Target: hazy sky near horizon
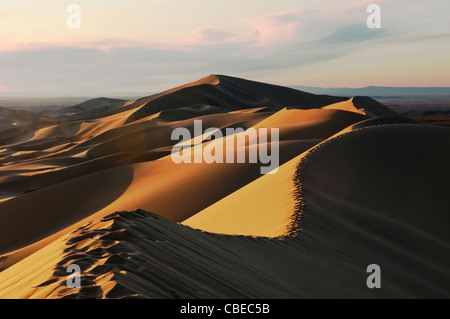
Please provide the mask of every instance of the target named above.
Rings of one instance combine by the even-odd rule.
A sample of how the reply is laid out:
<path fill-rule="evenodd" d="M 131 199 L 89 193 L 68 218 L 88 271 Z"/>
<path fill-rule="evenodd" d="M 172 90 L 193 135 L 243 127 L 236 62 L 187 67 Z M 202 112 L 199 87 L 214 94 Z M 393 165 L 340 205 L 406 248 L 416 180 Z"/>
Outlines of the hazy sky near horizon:
<path fill-rule="evenodd" d="M 368 1 L 338 0 L 231 0 L 223 1 L 201 0 L 69 0 L 16 0 L 0 2 L 0 92 L 21 92 L 60 95 L 119 95 L 131 92 L 155 92 L 198 79 L 212 73 L 229 75 L 284 85 L 298 85 L 328 87 L 397 86 L 450 86 L 450 0 L 380 0 Z M 366 7 L 373 2 L 381 6 L 381 29 L 368 29 Z M 66 10 L 70 4 L 78 4 L 81 9 L 81 28 L 68 29 L 66 22 L 70 14 Z"/>

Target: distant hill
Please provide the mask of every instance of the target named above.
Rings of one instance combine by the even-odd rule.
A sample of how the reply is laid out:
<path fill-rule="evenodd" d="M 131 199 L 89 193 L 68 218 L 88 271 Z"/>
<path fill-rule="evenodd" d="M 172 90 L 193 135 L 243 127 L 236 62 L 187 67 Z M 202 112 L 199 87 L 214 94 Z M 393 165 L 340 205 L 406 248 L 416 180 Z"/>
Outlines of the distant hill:
<path fill-rule="evenodd" d="M 289 86 L 295 89 L 305 91 L 316 94 L 325 94 L 329 95 L 350 97 L 354 96 L 387 97 L 391 98 L 396 97 L 400 98 L 419 97 L 429 97 L 431 96 L 435 98 L 450 98 L 450 87 L 398 87 L 376 86 L 371 86 L 360 88 L 327 88 L 303 86 Z"/>

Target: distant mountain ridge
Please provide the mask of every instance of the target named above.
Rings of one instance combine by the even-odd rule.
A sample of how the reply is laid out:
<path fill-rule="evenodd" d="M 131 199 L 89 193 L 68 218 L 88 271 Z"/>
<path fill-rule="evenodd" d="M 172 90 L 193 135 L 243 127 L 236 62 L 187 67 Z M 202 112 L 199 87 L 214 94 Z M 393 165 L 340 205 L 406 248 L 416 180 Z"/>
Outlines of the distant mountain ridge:
<path fill-rule="evenodd" d="M 450 97 L 450 87 L 400 87 L 378 86 L 370 86 L 359 88 L 328 88 L 304 86 L 292 85 L 290 87 L 299 90 L 305 91 L 316 94 L 325 94 L 341 96 L 358 96 L 383 97 L 427 97 L 429 96 L 446 98 Z"/>
<path fill-rule="evenodd" d="M 378 86 L 370 86 L 358 88 L 349 88 L 341 87 L 327 88 L 310 86 L 294 85 L 284 86 L 284 91 L 291 89 L 298 90 L 311 94 L 350 98 L 356 96 L 367 96 L 375 98 L 427 98 L 431 97 L 442 100 L 450 100 L 450 87 L 400 87 Z M 52 93 L 3 92 L 0 94 L 0 106 L 8 108 L 12 107 L 26 109 L 37 107 L 53 110 L 63 107 L 69 107 L 77 105 L 83 102 L 98 98 L 92 94 L 82 95 L 78 94 L 56 96 Z M 106 96 L 111 99 L 118 99 L 125 100 L 140 99 L 151 94 L 155 95 L 159 92 L 151 91 L 148 92 L 114 92 L 114 94 L 104 92 L 98 95 Z M 230 80 L 236 84 L 245 82 L 253 87 L 259 82 L 245 80 L 229 76 L 219 75 L 211 75 L 210 77 L 222 78 L 222 82 L 226 82 Z M 270 84 L 273 88 L 282 86 Z"/>

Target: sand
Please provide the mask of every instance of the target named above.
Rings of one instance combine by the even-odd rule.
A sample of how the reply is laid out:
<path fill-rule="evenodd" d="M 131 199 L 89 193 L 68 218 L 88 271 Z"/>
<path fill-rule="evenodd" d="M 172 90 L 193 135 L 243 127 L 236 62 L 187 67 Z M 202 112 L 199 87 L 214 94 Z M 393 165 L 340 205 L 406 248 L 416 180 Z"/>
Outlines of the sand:
<path fill-rule="evenodd" d="M 0 138 L 0 298 L 114 298 L 133 297 L 156 298 L 362 298 L 450 297 L 450 245 L 447 191 L 449 187 L 450 131 L 445 127 L 426 125 L 398 114 L 382 104 L 367 97 L 345 98 L 311 94 L 283 87 L 220 75 L 212 75 L 198 81 L 138 100 L 128 101 L 100 98 L 55 111 L 35 112 L 1 108 Z M 204 127 L 278 128 L 280 133 L 280 166 L 276 174 L 260 175 L 260 163 L 175 164 L 169 154 L 175 142 L 170 137 L 173 128 L 184 127 L 193 132 L 194 120 L 202 120 Z M 379 264 L 383 272 L 383 289 L 368 289 L 366 267 L 374 263 Z M 72 262 L 82 267 L 82 289 L 69 289 L 66 284 L 68 273 L 64 270 Z M 203 147 L 226 141 L 219 139 L 203 143 Z M 249 145 L 236 145 L 247 151 Z"/>

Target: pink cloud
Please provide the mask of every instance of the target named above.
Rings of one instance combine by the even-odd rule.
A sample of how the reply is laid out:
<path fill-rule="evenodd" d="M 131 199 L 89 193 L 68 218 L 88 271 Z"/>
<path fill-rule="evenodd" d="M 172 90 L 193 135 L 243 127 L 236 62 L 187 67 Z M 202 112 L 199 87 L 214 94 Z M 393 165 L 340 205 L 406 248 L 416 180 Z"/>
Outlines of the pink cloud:
<path fill-rule="evenodd" d="M 287 42 L 296 36 L 298 30 L 302 24 L 302 21 L 305 11 L 300 9 L 298 10 L 294 10 L 262 16 L 256 18 L 250 22 L 250 25 L 256 29 L 259 40 L 259 44 L 266 45 Z"/>

